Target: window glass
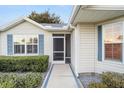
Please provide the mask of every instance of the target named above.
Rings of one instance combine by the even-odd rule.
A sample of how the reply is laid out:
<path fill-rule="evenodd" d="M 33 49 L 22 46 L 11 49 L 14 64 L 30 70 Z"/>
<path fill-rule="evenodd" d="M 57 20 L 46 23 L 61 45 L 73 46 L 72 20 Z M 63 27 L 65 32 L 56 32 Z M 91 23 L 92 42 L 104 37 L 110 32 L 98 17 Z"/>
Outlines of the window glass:
<path fill-rule="evenodd" d="M 37 38 L 38 40 L 37 36 L 33 35 L 29 36 L 27 38 L 27 44 L 37 43 Z"/>
<path fill-rule="evenodd" d="M 25 52 L 25 37 L 22 35 L 14 35 L 14 53 L 16 54 L 21 53 L 19 54 L 24 54 Z"/>
<path fill-rule="evenodd" d="M 37 45 L 33 45 L 33 53 L 37 53 L 38 49 L 37 51 L 38 48 Z"/>
<path fill-rule="evenodd" d="M 113 27 L 113 59 L 116 60 L 120 60 L 121 62 L 122 58 L 122 45 L 123 37 L 122 28 L 122 24 L 120 23 L 116 24 L 114 24 Z"/>
<path fill-rule="evenodd" d="M 38 48 L 37 50 L 38 46 L 38 39 L 37 35 L 27 35 L 29 36 L 21 35 L 14 35 L 14 53 L 17 54 L 21 54 L 28 53 L 28 54 L 32 53 L 30 54 L 34 53 L 34 54 L 38 53 Z"/>
<path fill-rule="evenodd" d="M 122 45 L 123 37 L 122 33 L 123 35 L 122 30 L 122 25 L 123 27 L 122 23 L 116 23 L 112 24 L 104 26 L 104 39 L 105 53 L 105 59 L 110 60 L 114 60 L 121 61 L 122 59 Z"/>
<path fill-rule="evenodd" d="M 14 53 L 16 54 L 21 53 L 25 53 L 25 45 L 14 45 Z"/>
<path fill-rule="evenodd" d="M 105 28 L 104 38 L 104 42 L 107 43 L 112 43 L 113 36 L 112 33 L 113 32 L 112 29 L 112 25 L 109 25 L 105 26 L 104 30 Z"/>
<path fill-rule="evenodd" d="M 105 59 L 107 59 L 112 60 L 112 41 L 113 37 L 112 32 L 112 25 L 108 25 L 106 26 L 105 27 L 104 39 L 105 47 Z"/>
<path fill-rule="evenodd" d="M 64 34 L 53 34 L 53 36 L 64 36 Z"/>
<path fill-rule="evenodd" d="M 27 43 L 26 41 L 27 47 L 27 53 L 37 53 L 38 49 L 37 48 L 38 44 L 37 46 L 38 42 L 38 40 L 37 36 L 33 35 L 31 35 L 27 37 Z"/>
<path fill-rule="evenodd" d="M 70 47 L 71 43 L 70 36 L 71 38 L 70 34 L 66 34 L 65 37 L 66 41 L 65 39 L 66 43 L 65 41 L 66 45 L 66 57 L 70 57 L 71 55 L 71 45 Z"/>
<path fill-rule="evenodd" d="M 16 35 L 15 37 L 14 35 L 14 44 L 25 44 L 25 37 L 20 35 Z"/>
<path fill-rule="evenodd" d="M 27 53 L 32 53 L 32 45 L 27 45 Z"/>
<path fill-rule="evenodd" d="M 37 53 L 37 45 L 27 45 L 27 53 Z"/>

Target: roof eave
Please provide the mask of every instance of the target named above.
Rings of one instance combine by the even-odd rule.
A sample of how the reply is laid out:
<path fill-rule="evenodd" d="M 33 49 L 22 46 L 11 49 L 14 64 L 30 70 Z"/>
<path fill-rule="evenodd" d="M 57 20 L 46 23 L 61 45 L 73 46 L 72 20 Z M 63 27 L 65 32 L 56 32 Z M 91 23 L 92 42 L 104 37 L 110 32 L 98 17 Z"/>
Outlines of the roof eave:
<path fill-rule="evenodd" d="M 21 19 L 16 19 L 16 20 L 9 23 L 5 25 L 1 26 L 0 31 L 1 32 L 11 29 L 12 27 L 17 25 L 25 21 L 24 18 L 19 18 Z"/>
<path fill-rule="evenodd" d="M 69 24 L 72 24 L 73 25 L 75 18 L 77 15 L 80 9 L 81 8 L 85 8 L 89 5 L 84 5 L 80 6 L 82 5 L 76 5 L 78 6 L 74 6 L 74 8 L 72 12 L 72 14 L 70 18 Z"/>
<path fill-rule="evenodd" d="M 107 6 L 102 5 L 104 6 L 100 5 L 101 6 L 95 5 L 82 5 L 78 6 L 75 6 L 73 10 L 72 15 L 70 19 L 70 25 L 74 26 L 78 23 L 76 21 L 75 23 L 76 17 L 80 11 L 80 10 L 84 11 L 82 10 L 102 10 L 100 11 L 105 10 L 113 10 L 111 11 L 118 10 L 124 10 L 124 6 L 122 5 L 123 6 L 118 6 L 114 7 L 116 6 L 110 6 L 112 5 L 105 7 Z"/>
<path fill-rule="evenodd" d="M 51 31 L 67 31 L 69 27 L 67 26 L 63 28 L 49 28 L 45 27 L 42 25 L 26 17 L 25 17 L 23 18 L 22 18 L 18 20 L 16 20 L 12 22 L 11 23 L 6 25 L 7 26 L 2 26 L 4 27 L 0 29 L 1 32 L 6 31 L 21 23 L 22 22 L 27 21 L 34 25 L 38 26 L 39 27 L 44 30 Z"/>

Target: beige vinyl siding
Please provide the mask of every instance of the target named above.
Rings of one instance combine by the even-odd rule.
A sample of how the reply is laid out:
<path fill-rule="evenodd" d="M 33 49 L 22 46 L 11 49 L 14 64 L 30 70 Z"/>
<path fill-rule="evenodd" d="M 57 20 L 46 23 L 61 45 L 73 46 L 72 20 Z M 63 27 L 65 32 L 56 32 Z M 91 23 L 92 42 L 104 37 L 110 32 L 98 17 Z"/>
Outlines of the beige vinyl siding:
<path fill-rule="evenodd" d="M 107 62 L 97 62 L 96 65 L 96 72 L 99 73 L 110 71 L 109 72 L 111 71 L 112 72 L 124 73 L 124 64 L 123 63 L 115 62 L 105 61 Z"/>
<path fill-rule="evenodd" d="M 33 35 L 44 34 L 44 41 L 45 39 L 44 44 L 44 55 L 50 55 L 50 63 L 52 61 L 51 57 L 52 55 L 52 51 L 51 53 L 52 49 L 51 51 L 52 47 L 52 33 L 51 33 L 47 31 L 45 31 L 38 27 L 26 21 L 16 26 L 15 27 L 8 30 L 4 32 L 1 32 L 0 37 L 0 48 L 1 46 L 0 51 L 0 55 L 7 55 L 7 34 L 20 35 Z"/>
<path fill-rule="evenodd" d="M 81 24 L 79 25 L 80 35 L 80 48 L 79 55 L 80 53 L 79 58 L 80 58 L 79 63 L 79 73 L 88 72 L 94 72 L 94 67 L 95 69 L 94 65 L 96 60 L 96 39 L 95 26 L 91 24 L 84 24 L 86 25 Z"/>

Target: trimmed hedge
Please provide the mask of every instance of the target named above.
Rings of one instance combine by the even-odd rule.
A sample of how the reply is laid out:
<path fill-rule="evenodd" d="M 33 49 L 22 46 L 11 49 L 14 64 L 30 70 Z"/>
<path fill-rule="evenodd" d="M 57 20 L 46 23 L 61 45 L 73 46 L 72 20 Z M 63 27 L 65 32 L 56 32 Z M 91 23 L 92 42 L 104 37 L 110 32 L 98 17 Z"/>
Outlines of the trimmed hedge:
<path fill-rule="evenodd" d="M 0 59 L 0 71 L 3 72 L 29 72 L 27 71 L 36 72 L 45 72 L 47 70 L 48 66 L 48 56 L 1 56 Z"/>
<path fill-rule="evenodd" d="M 90 83 L 89 86 L 91 88 L 106 88 L 104 87 L 111 88 L 124 88 L 124 74 L 117 73 L 113 72 L 104 72 L 104 74 L 103 72 L 101 76 L 102 78 L 102 82 L 100 83 Z"/>
<path fill-rule="evenodd" d="M 27 73 L 0 73 L 0 88 L 34 88 L 39 87 L 42 81 L 42 75 L 43 74 L 39 73 L 34 72 L 36 73 L 29 72 Z"/>

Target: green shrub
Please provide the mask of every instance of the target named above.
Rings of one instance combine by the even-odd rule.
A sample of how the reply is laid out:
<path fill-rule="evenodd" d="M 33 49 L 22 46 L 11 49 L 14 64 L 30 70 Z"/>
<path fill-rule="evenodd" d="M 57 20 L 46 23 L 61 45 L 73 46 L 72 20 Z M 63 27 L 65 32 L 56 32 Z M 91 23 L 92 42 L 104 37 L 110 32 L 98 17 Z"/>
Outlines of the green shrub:
<path fill-rule="evenodd" d="M 37 72 L 43 72 L 47 70 L 48 66 L 48 56 L 2 56 L 4 57 L 0 57 L 0 71 L 5 72 L 16 72 L 14 71 L 19 72 L 24 72 L 28 71 Z"/>
<path fill-rule="evenodd" d="M 29 72 L 31 73 L 19 73 L 21 74 L 17 73 L 0 73 L 0 88 L 32 88 L 39 87 L 40 83 L 41 85 L 42 79 L 42 74 L 40 73 L 35 73 L 37 72 L 33 73 Z"/>
<path fill-rule="evenodd" d="M 106 88 L 104 87 L 113 88 L 124 88 L 124 74 L 117 73 L 113 72 L 105 72 L 101 74 L 102 80 L 102 82 L 100 83 L 91 83 L 90 82 L 89 87 L 94 88 L 99 88 L 97 87 L 102 88 Z"/>
<path fill-rule="evenodd" d="M 91 83 L 87 86 L 90 88 L 108 88 L 106 87 L 108 86 L 103 83 Z"/>
<path fill-rule="evenodd" d="M 41 79 L 42 77 L 41 76 L 43 75 L 37 73 L 32 73 L 33 74 L 29 73 L 23 78 L 23 75 L 22 78 L 20 78 L 21 80 L 19 82 L 22 83 L 22 85 L 25 85 L 23 87 L 30 87 L 31 88 L 31 87 L 38 87 L 38 85 L 40 85 L 41 84 Z M 22 82 L 23 82 L 23 83 Z M 21 87 L 22 87 L 22 86 Z"/>
<path fill-rule="evenodd" d="M 117 73 L 111 72 L 106 72 L 102 74 L 102 82 L 108 86 L 110 88 L 124 88 L 124 74 Z"/>

